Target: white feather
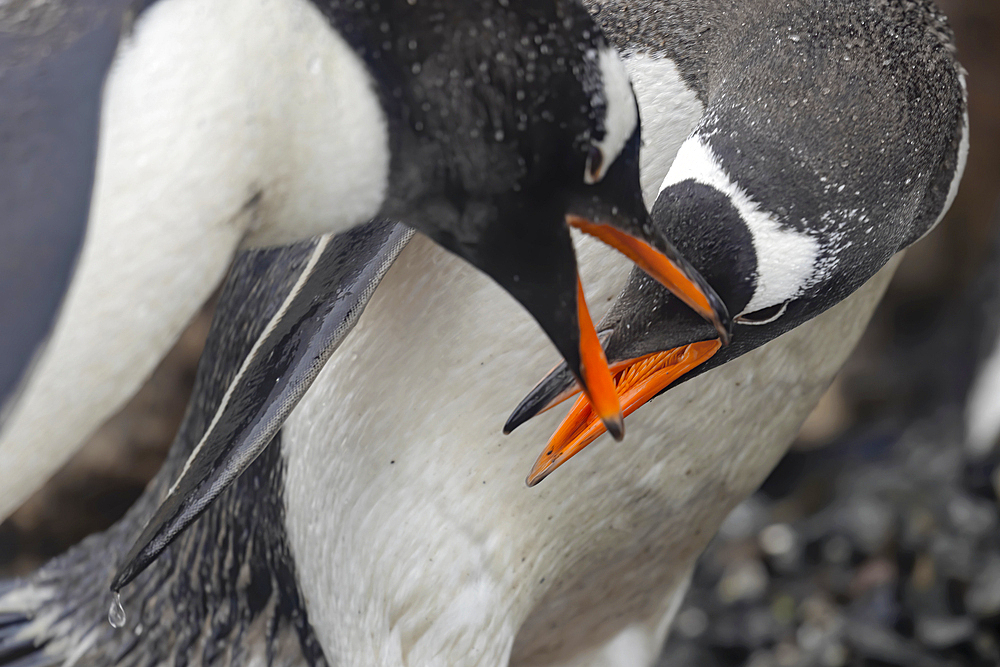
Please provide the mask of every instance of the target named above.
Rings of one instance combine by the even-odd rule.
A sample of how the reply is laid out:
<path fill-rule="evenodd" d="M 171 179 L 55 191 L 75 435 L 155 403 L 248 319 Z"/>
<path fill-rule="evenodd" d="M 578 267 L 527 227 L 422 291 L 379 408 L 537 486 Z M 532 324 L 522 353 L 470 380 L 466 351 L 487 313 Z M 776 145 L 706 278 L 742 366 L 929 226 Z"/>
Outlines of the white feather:
<path fill-rule="evenodd" d="M 753 296 L 743 312 L 752 312 L 788 301 L 801 294 L 816 281 L 819 242 L 807 234 L 783 227 L 773 215 L 764 209 L 728 175 L 707 143 L 695 134 L 682 145 L 672 166 L 660 188 L 660 192 L 672 185 L 690 179 L 714 188 L 726 196 L 737 211 L 752 236 L 757 262 L 756 286 Z"/>
<path fill-rule="evenodd" d="M 628 418 L 626 442 L 616 444 L 603 437 L 534 489 L 525 488 L 524 477 L 560 415 L 546 413 L 507 437 L 499 434 L 507 413 L 557 355 L 534 322 L 491 281 L 417 236 L 393 267 L 356 327 L 287 422 L 282 445 L 287 461 L 286 494 L 288 532 L 310 618 L 330 661 L 347 667 L 418 665 L 481 666 L 541 664 L 610 665 L 598 649 L 631 626 L 657 627 L 666 605 L 729 510 L 752 491 L 775 464 L 861 334 L 895 263 L 843 304 L 764 347 L 671 391 Z M 591 304 L 606 304 L 618 292 L 627 266 L 602 247 L 587 242 L 579 250 Z M 569 663 L 591 650 L 593 658 Z M 704 414 L 714 415 L 707 431 Z M 634 638 L 621 644 L 636 649 Z"/>
<path fill-rule="evenodd" d="M 132 35 L 120 46 L 104 90 L 95 192 L 82 255 L 53 335 L 0 437 L 0 469 L 20 472 L 0 487 L 0 518 L 5 516 L 66 461 L 82 442 L 135 392 L 221 280 L 240 243 L 265 244 L 294 240 L 368 221 L 384 196 L 388 170 L 387 124 L 363 64 L 308 0 L 159 1 L 141 15 Z"/>

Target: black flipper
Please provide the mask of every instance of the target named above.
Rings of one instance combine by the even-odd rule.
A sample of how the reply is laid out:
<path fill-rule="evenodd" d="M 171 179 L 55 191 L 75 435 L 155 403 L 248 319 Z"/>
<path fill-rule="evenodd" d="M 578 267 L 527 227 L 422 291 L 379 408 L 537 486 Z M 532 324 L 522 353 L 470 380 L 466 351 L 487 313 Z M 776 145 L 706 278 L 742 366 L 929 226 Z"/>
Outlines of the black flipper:
<path fill-rule="evenodd" d="M 302 272 L 289 277 L 288 296 L 243 362 L 199 443 L 190 455 L 180 475 L 130 551 L 112 583 L 112 590 L 119 590 L 150 564 L 196 517 L 262 453 L 329 358 L 356 323 L 383 276 L 412 235 L 410 228 L 394 223 L 376 221 L 337 236 L 324 236 L 314 243 Z"/>
<path fill-rule="evenodd" d="M 95 169 L 102 88 L 123 31 L 150 0 L 77 0 L 73 2 L 7 3 L 0 5 L 0 425 L 11 410 L 28 369 L 48 337 L 74 269 L 86 229 Z"/>

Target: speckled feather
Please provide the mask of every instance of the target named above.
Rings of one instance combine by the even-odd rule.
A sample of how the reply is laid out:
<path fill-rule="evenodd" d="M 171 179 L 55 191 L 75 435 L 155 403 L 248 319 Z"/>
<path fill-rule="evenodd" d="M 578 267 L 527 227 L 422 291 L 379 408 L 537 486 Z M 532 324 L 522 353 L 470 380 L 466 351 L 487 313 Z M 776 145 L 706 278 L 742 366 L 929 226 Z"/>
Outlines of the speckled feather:
<path fill-rule="evenodd" d="M 704 77 L 708 107 L 695 133 L 705 141 L 731 179 L 782 226 L 816 239 L 820 247 L 812 289 L 802 293 L 799 318 L 793 306 L 785 330 L 839 301 L 868 279 L 888 258 L 926 233 L 942 215 L 958 166 L 965 125 L 965 91 L 950 28 L 941 12 L 930 2 L 793 2 L 771 12 L 771 3 L 752 2 L 728 4 L 707 33 L 704 61 L 712 75 Z M 653 219 L 721 292 L 733 294 L 738 288 L 718 285 L 732 275 L 733 244 L 706 242 L 703 234 L 692 234 L 704 213 L 688 191 L 676 197 L 683 210 L 663 201 Z M 656 33 L 647 7 L 632 21 L 625 10 L 611 36 L 633 25 L 644 25 L 642 41 L 648 48 Z M 700 16 L 703 9 L 678 2 L 682 15 Z M 642 277 L 636 273 L 637 293 L 647 292 Z M 745 339 L 760 337 L 743 329 Z"/>
<path fill-rule="evenodd" d="M 632 436 L 637 437 L 633 447 L 600 451 L 604 463 L 623 467 L 614 469 L 624 471 L 616 479 L 633 481 L 623 489 L 619 488 L 612 492 L 602 484 L 600 476 L 578 466 L 559 478 L 548 481 L 542 496 L 526 496 L 517 478 L 512 484 L 509 478 L 516 477 L 516 472 L 505 468 L 515 468 L 524 463 L 516 452 L 531 448 L 512 439 L 503 448 L 497 447 L 498 456 L 502 454 L 508 457 L 498 461 L 508 473 L 493 480 L 487 489 L 484 480 L 482 498 L 487 502 L 481 509 L 485 513 L 491 513 L 492 521 L 486 521 L 481 528 L 492 535 L 502 535 L 500 531 L 508 528 L 509 515 L 516 503 L 496 502 L 496 497 L 524 504 L 521 509 L 525 514 L 551 512 L 544 503 L 555 504 L 561 493 L 572 489 L 576 494 L 587 488 L 594 493 L 587 493 L 588 503 L 572 503 L 569 506 L 559 506 L 567 514 L 553 513 L 541 533 L 558 538 L 551 548 L 531 555 L 534 562 L 525 565 L 523 556 L 499 570 L 510 576 L 511 571 L 521 575 L 519 579 L 537 597 L 533 598 L 538 605 L 534 610 L 521 609 L 521 613 L 532 612 L 525 622 L 526 632 L 518 635 L 514 655 L 518 658 L 528 658 L 539 653 L 548 655 L 565 655 L 567 644 L 562 643 L 567 636 L 586 642 L 602 641 L 621 628 L 627 621 L 614 615 L 617 609 L 627 609 L 629 614 L 648 614 L 651 607 L 663 611 L 656 596 L 672 594 L 684 572 L 707 539 L 711 529 L 725 514 L 725 511 L 755 484 L 755 480 L 766 472 L 783 450 L 786 440 L 809 409 L 806 404 L 816 399 L 861 330 L 863 323 L 886 280 L 889 272 L 884 272 L 877 283 L 857 294 L 863 300 L 860 303 L 847 304 L 838 313 L 830 313 L 825 319 L 798 330 L 785 340 L 786 348 L 771 346 L 720 369 L 711 383 L 707 376 L 675 393 L 678 402 L 661 401 L 662 411 L 650 410 L 644 414 L 637 414 Z M 226 507 L 232 507 L 235 500 L 227 492 L 211 511 L 210 517 L 195 524 L 195 531 L 184 535 L 180 543 L 168 551 L 168 562 L 175 557 L 186 566 L 202 561 L 210 573 L 200 583 L 212 581 L 213 591 L 196 594 L 196 587 L 189 584 L 197 568 L 191 567 L 189 573 L 181 566 L 182 573 L 155 574 L 163 571 L 159 562 L 139 581 L 147 597 L 158 600 L 157 595 L 162 595 L 162 600 L 193 595 L 201 604 L 209 604 L 217 590 L 214 578 L 237 569 L 227 566 L 213 569 L 212 562 L 225 561 L 225 550 L 217 548 L 214 540 L 216 533 L 225 536 L 229 530 L 243 530 L 240 517 L 229 513 Z M 451 382 L 469 382 L 470 377 L 483 363 L 489 364 L 492 370 L 510 371 L 509 359 L 529 358 L 537 362 L 538 349 L 515 345 L 500 361 L 492 350 L 476 350 L 470 358 L 463 357 L 463 351 L 447 336 L 438 331 L 440 319 L 448 320 L 456 317 L 454 302 L 444 298 L 444 304 L 433 318 L 429 316 L 414 320 L 415 326 L 427 327 L 431 346 L 437 346 L 436 353 L 445 358 L 454 355 L 455 367 L 440 369 L 435 361 L 428 360 L 418 367 L 427 371 L 427 377 L 443 377 Z M 410 260 L 415 266 L 425 262 L 435 268 L 434 272 L 422 272 L 419 280 L 412 278 L 405 261 L 398 274 L 394 289 L 400 290 L 400 304 L 384 294 L 376 316 L 391 319 L 398 309 L 425 308 L 423 302 L 415 304 L 407 296 L 407 290 L 429 290 L 440 300 L 448 291 L 455 275 L 461 276 L 464 282 L 477 279 L 465 274 L 451 260 L 424 244 L 412 253 Z M 311 408 L 296 421 L 296 429 L 300 437 L 311 428 L 331 427 L 327 437 L 336 439 L 339 433 L 331 429 L 343 429 L 348 436 L 357 434 L 353 429 L 358 427 L 345 421 L 341 416 L 353 414 L 354 402 L 365 404 L 367 394 L 341 389 L 342 394 L 337 394 L 338 383 L 351 383 L 350 372 L 342 378 L 338 374 L 328 374 L 326 391 L 332 391 L 344 400 L 335 406 L 344 413 L 330 415 L 330 403 L 325 403 L 320 396 L 311 401 Z M 315 542 L 308 539 L 310 533 L 306 530 L 315 527 L 315 521 L 329 521 L 336 513 L 354 508 L 365 515 L 366 522 L 372 519 L 367 504 L 356 502 L 361 498 L 374 501 L 354 476 L 348 474 L 337 494 L 317 494 L 313 502 L 331 502 L 333 511 L 318 512 L 316 515 L 297 517 L 300 539 L 305 541 L 309 547 L 321 550 L 332 546 L 332 542 Z M 404 465 L 412 466 L 407 470 L 415 479 L 426 473 L 443 499 L 444 494 L 471 491 L 468 485 L 474 485 L 475 493 L 469 492 L 465 499 L 477 499 L 481 488 L 478 477 L 466 479 L 467 471 L 459 471 L 458 477 L 448 477 L 449 485 L 440 485 L 440 480 L 432 478 L 443 461 L 451 461 L 448 457 L 430 462 L 421 456 L 410 457 L 413 460 L 383 461 L 378 458 L 379 468 L 365 468 L 365 474 L 400 475 Z M 396 632 L 409 632 L 426 639 L 433 622 L 422 615 L 422 609 L 409 604 L 420 600 L 422 595 L 430 595 L 432 590 L 410 591 L 408 596 L 385 600 L 372 598 L 372 605 L 399 603 L 403 606 L 390 616 Z M 365 359 L 384 362 L 383 348 L 367 344 L 370 342 L 389 343 L 396 354 L 410 353 L 412 341 L 409 335 L 403 336 L 391 327 L 368 326 L 364 337 L 353 340 L 351 351 L 361 354 Z M 506 551 L 522 538 L 525 522 L 516 520 L 514 533 L 507 534 L 505 540 L 480 539 L 476 523 L 471 527 L 458 521 L 458 529 L 447 534 L 447 539 L 473 538 L 478 548 L 490 556 L 483 564 L 485 575 L 491 574 L 491 566 L 500 565 L 492 560 L 506 555 Z M 697 419 L 695 428 L 683 418 L 685 413 L 678 407 L 695 401 L 696 406 L 717 400 L 726 407 L 718 415 L 728 430 L 718 441 L 704 441 L 695 435 L 703 422 Z M 113 533 L 91 541 L 91 546 L 83 545 L 74 558 L 55 562 L 47 568 L 50 577 L 58 576 L 58 569 L 69 570 L 74 562 L 79 562 L 86 553 L 88 567 L 81 567 L 77 572 L 88 572 L 95 560 L 100 567 L 94 566 L 99 573 L 109 569 L 100 554 L 105 539 L 124 539 Z M 766 407 L 786 411 L 780 419 L 771 419 L 760 429 L 754 427 L 753 419 L 760 419 L 764 405 L 756 409 L 727 402 L 743 390 L 732 388 L 744 381 L 751 399 L 766 403 Z M 617 511 L 609 526 L 586 524 L 573 526 L 572 514 L 590 507 L 590 502 L 599 503 L 600 508 L 615 507 Z M 623 557 L 636 559 L 637 574 L 631 572 L 622 579 L 598 577 L 588 578 L 566 566 L 584 563 L 596 572 L 606 572 L 603 568 L 619 567 Z M 713 91 L 709 78 L 698 73 L 709 71 L 705 60 L 698 60 L 698 48 L 688 49 L 688 63 L 680 67 L 683 76 L 697 82 L 704 81 L 704 97 L 708 101 Z M 64 597 L 46 589 L 29 587 L 21 590 L 20 600 L 31 591 L 43 591 L 43 602 L 14 609 L 45 608 L 46 598 L 50 609 L 59 609 L 68 599 L 73 606 L 79 604 L 79 592 Z M 337 462 L 314 457 L 308 451 L 299 452 L 296 459 L 297 475 L 315 474 L 318 464 L 337 470 Z M 613 587 L 615 593 L 628 589 L 627 600 L 616 600 L 622 607 L 609 607 L 607 609 L 585 609 L 571 605 L 587 597 L 608 601 Z M 404 533 L 419 541 L 429 535 L 419 525 L 378 523 L 373 524 L 390 531 L 391 541 L 403 538 Z M 242 618 L 241 611 L 246 609 L 244 592 L 248 589 L 237 586 L 240 592 L 235 597 L 227 593 L 218 596 L 222 601 L 236 600 L 228 608 L 225 603 L 220 608 L 224 611 L 218 617 L 231 618 L 233 615 Z M 384 440 L 378 440 L 375 452 L 366 446 L 367 439 L 360 442 L 345 440 L 356 456 L 383 456 L 390 452 L 381 450 L 390 445 Z M 456 438 L 455 448 L 449 452 L 457 462 L 467 456 L 483 455 L 479 449 L 468 446 L 461 438 Z M 456 575 L 445 559 L 439 558 L 437 565 L 421 559 L 421 571 L 436 572 L 442 576 Z M 413 425 L 396 423 L 395 419 L 384 419 L 370 427 L 384 429 L 394 435 L 399 427 L 412 437 Z M 658 569 L 654 576 L 648 571 L 652 565 L 643 558 L 640 549 L 665 549 L 657 560 Z M 782 373 L 802 372 L 796 383 L 768 382 L 764 378 L 764 369 L 779 375 L 781 380 L 788 380 Z M 262 479 L 259 465 L 270 464 L 272 469 L 282 470 L 276 459 L 260 459 L 244 479 Z M 390 392 L 399 390 L 391 377 L 384 386 L 362 387 L 366 391 L 385 393 L 379 396 L 380 401 L 392 395 Z M 461 515 L 445 510 L 447 503 L 431 503 L 432 509 L 427 516 L 436 516 L 435 512 L 442 513 L 442 519 L 459 520 Z M 337 531 L 338 539 L 361 539 L 364 545 L 375 539 L 363 531 L 356 535 L 345 528 Z M 281 555 L 285 537 L 274 535 L 270 542 L 264 540 L 265 548 Z M 586 616 L 587 623 L 575 624 L 578 619 L 559 614 L 568 604 Z M 391 493 L 404 493 L 418 487 L 396 484 L 379 487 L 392 499 Z M 259 653 L 270 643 L 273 647 L 275 639 L 260 642 L 261 636 L 245 633 L 242 636 L 249 640 L 252 637 Z M 344 589 L 360 586 L 364 589 L 364 582 L 344 581 L 334 593 L 340 595 Z M 497 639 L 491 635 L 470 638 L 461 634 L 462 641 L 470 641 L 477 647 L 481 644 L 476 642 Z M 182 644 L 187 647 L 200 647 L 197 629 Z M 98 595 L 100 608 L 90 610 L 102 620 L 107 597 Z M 692 479 L 685 476 L 684 468 L 693 461 L 698 472 Z M 469 413 L 470 428 L 476 428 L 484 415 Z M 347 628 L 324 628 L 335 637 L 346 636 Z M 278 627 L 288 630 L 296 625 L 279 615 Z M 324 592 L 312 589 L 306 592 L 320 598 L 313 601 L 326 604 Z M 399 581 L 382 579 L 369 583 L 374 586 L 390 586 Z M 776 428 L 780 442 L 761 434 L 762 431 Z M 141 646 L 128 655 L 148 649 L 157 652 L 163 645 Z M 605 550 L 593 561 L 586 560 L 599 545 Z M 621 531 L 607 533 L 602 530 L 623 530 L 624 525 L 633 539 L 623 539 Z M 304 635 L 287 632 L 282 636 L 293 642 Z M 440 419 L 425 422 L 429 430 L 440 426 Z M 320 569 L 331 567 L 328 563 L 311 562 L 311 567 Z M 664 445 L 664 433 L 671 433 L 673 440 L 669 447 Z M 410 509 L 405 503 L 387 503 L 395 509 Z M 310 634 L 299 640 L 301 646 L 311 646 Z M 746 350 L 735 345 L 731 349 L 733 358 Z M 781 393 L 787 390 L 795 393 L 798 402 L 788 400 L 788 395 Z M 552 536 L 550 531 L 560 524 L 565 532 Z M 139 598 L 126 599 L 126 607 L 135 607 Z M 545 522 L 544 514 L 534 524 L 530 520 L 527 525 L 542 526 Z M 556 632 L 555 620 L 570 621 Z M 775 392 L 775 398 L 764 400 L 761 392 Z M 256 488 L 240 486 L 244 493 L 258 493 Z M 717 457 L 725 456 L 724 465 L 709 465 L 710 461 L 719 462 Z M 82 596 L 95 595 L 97 587 L 87 589 Z M 288 493 L 303 494 L 303 488 L 286 489 Z M 458 510 L 467 509 L 467 504 L 458 503 L 451 506 Z M 335 359 L 336 364 L 347 368 L 348 361 Z M 693 538 L 684 531 L 698 526 Z M 510 332 L 511 337 L 525 333 L 520 329 Z M 658 629 L 648 632 L 654 640 L 658 635 Z M 443 625 L 449 618 L 445 614 L 438 619 Z M 100 590 L 103 591 L 108 579 L 101 579 Z M 662 558 L 666 558 L 671 567 L 663 568 Z M 99 632 L 111 633 L 102 626 L 95 626 Z M 161 593 L 154 593 L 162 577 Z M 597 627 L 601 634 L 585 634 Z M 771 363 L 754 364 L 766 357 Z M 18 593 L 8 593 L 7 601 L 13 599 Z M 174 585 L 179 579 L 188 582 L 180 586 Z M 439 445 L 446 437 L 435 439 L 434 444 Z M 706 496 L 715 499 L 709 504 L 704 503 Z M 415 415 L 426 420 L 434 415 Z M 507 590 L 507 586 L 496 586 L 497 591 Z M 268 577 L 266 573 L 256 579 L 258 582 Z M 401 400 L 403 408 L 414 407 Z M 504 628 L 505 632 L 514 632 L 517 628 Z M 482 521 L 482 515 L 476 514 L 476 521 Z M 601 618 L 602 612 L 614 618 Z M 640 470 L 649 474 L 641 479 Z M 196 650 L 189 650 L 188 655 L 198 654 Z M 207 616 L 197 616 L 195 623 Z M 208 656 L 218 659 L 221 653 Z M 533 328 L 527 333 L 538 335 Z M 657 520 L 645 523 L 651 516 Z M 204 524 L 211 526 L 210 530 L 201 527 Z M 416 559 L 420 554 L 406 555 Z M 222 628 L 233 628 L 223 622 Z M 750 335 L 741 340 L 754 340 Z M 176 467 L 176 454 L 171 459 Z M 162 494 L 162 486 L 154 487 Z M 150 637 L 148 629 L 142 637 Z M 717 381 L 724 375 L 727 381 Z M 395 568 L 390 573 L 399 576 Z M 221 590 L 231 590 L 223 584 Z M 413 643 L 403 647 L 413 649 Z M 468 396 L 462 396 L 461 400 L 469 400 Z M 138 521 L 132 514 L 130 521 Z M 750 410 L 746 415 L 739 410 Z M 731 451 L 731 445 L 740 451 Z M 279 518 L 270 515 L 267 520 Z M 394 402 L 391 409 L 398 410 Z M 467 653 L 471 662 L 475 658 Z M 496 429 L 491 421 L 489 428 Z M 308 443 L 298 443 L 304 448 Z M 351 491 L 361 495 L 351 496 Z M 623 19 L 628 26 L 630 19 Z M 225 581 L 228 574 L 220 577 Z M 452 386 L 448 381 L 443 386 Z M 823 354 L 815 353 L 818 348 Z M 165 631 L 162 637 L 170 635 Z"/>
<path fill-rule="evenodd" d="M 710 152 L 716 167 L 776 226 L 814 241 L 817 255 L 799 258 L 772 248 L 778 262 L 803 263 L 805 281 L 774 322 L 760 326 L 737 326 L 731 345 L 681 380 L 686 381 L 737 358 L 827 310 L 865 283 L 888 259 L 928 231 L 941 218 L 960 173 L 962 143 L 967 140 L 965 89 L 950 30 L 941 12 L 931 2 L 869 2 L 717 3 L 700 47 L 691 47 L 675 33 L 704 22 L 709 3 L 628 3 L 598 14 L 612 41 L 638 44 L 637 50 L 672 53 L 682 44 L 680 59 L 708 106 L 691 139 Z M 735 315 L 752 302 L 758 282 L 759 255 L 731 195 L 680 174 L 661 192 L 651 213 L 654 221 L 716 289 Z M 641 272 L 633 270 L 629 284 L 598 328 L 612 331 L 605 346 L 609 360 L 617 362 L 714 336 L 714 332 Z M 513 428 L 573 381 L 559 370 L 517 408 L 507 426 Z"/>

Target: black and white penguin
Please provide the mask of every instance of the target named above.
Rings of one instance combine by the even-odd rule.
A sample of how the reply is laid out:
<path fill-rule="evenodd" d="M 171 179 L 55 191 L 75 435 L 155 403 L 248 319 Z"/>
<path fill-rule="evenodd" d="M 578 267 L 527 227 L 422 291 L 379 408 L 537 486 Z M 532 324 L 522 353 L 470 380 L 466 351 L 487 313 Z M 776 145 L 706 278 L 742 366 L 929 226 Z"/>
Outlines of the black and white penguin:
<path fill-rule="evenodd" d="M 733 12 L 746 31 L 723 42 L 706 79 L 707 111 L 682 146 L 661 185 L 651 217 L 662 232 L 671 237 L 719 293 L 737 323 L 730 346 L 720 350 L 715 333 L 687 315 L 669 295 L 636 272 L 600 326 L 609 362 L 614 368 L 627 415 L 680 379 L 687 379 L 731 361 L 776 338 L 843 301 L 874 276 L 892 256 L 929 232 L 948 210 L 956 194 L 969 149 L 964 73 L 956 61 L 944 18 L 930 2 L 878 8 L 879 21 L 864 23 L 860 17 L 877 9 L 804 2 L 770 13 L 763 22 L 753 4 Z M 603 432 L 580 402 L 528 475 L 534 485 Z M 509 431 L 576 390 L 572 376 L 562 366 L 551 373 L 513 412 L 504 430 Z M 621 6 L 604 6 L 603 12 L 623 30 L 645 31 L 654 21 L 629 22 Z"/>
<path fill-rule="evenodd" d="M 357 2 L 334 0 L 242 0 L 221 5 L 194 0 L 8 3 L 0 9 L 0 292 L 0 467 L 23 470 L 20 480 L 0 490 L 0 516 L 6 516 L 26 495 L 25 485 L 51 474 L 87 435 L 131 395 L 222 279 L 237 247 L 271 245 L 347 229 L 377 217 L 405 222 L 488 273 L 531 311 L 595 396 L 611 427 L 620 431 L 620 410 L 580 292 L 567 220 L 598 234 L 675 288 L 725 332 L 727 317 L 702 281 L 652 232 L 638 189 L 639 126 L 634 96 L 618 56 L 576 0 L 491 2 L 442 0 Z"/>
<path fill-rule="evenodd" d="M 122 523 L 0 593 L 0 658 L 18 666 L 70 663 L 144 665 L 178 660 L 206 664 L 469 665 L 654 665 L 696 559 L 728 511 L 754 489 L 774 465 L 856 342 L 891 275 L 900 247 L 930 228 L 946 207 L 965 152 L 964 87 L 945 20 L 929 2 L 759 2 L 746 3 L 657 3 L 604 4 L 600 17 L 610 36 L 628 48 L 644 125 L 664 107 L 641 102 L 651 90 L 689 91 L 691 103 L 672 106 L 680 118 L 691 108 L 689 140 L 647 135 L 647 148 L 684 145 L 679 158 L 642 158 L 668 180 L 653 209 L 656 222 L 674 230 L 745 323 L 734 329 L 733 342 L 698 368 L 714 365 L 630 417 L 628 442 L 592 449 L 532 490 L 523 485 L 525 467 L 556 423 L 553 413 L 542 415 L 505 437 L 498 433 L 508 408 L 539 367 L 556 360 L 530 320 L 486 278 L 418 236 L 400 252 L 390 230 L 371 230 L 370 274 L 351 290 L 364 293 L 390 262 L 380 286 L 349 309 L 367 307 L 348 336 L 319 335 L 340 344 L 267 449 L 122 594 L 127 619 L 118 631 L 103 622 L 111 584 L 137 531 L 167 495 L 206 433 L 227 414 L 222 404 L 248 386 L 238 378 L 304 271 L 316 246 L 246 254 L 234 271 L 203 361 L 194 402 L 164 471 Z M 577 250 L 590 303 L 609 303 L 629 279 L 626 295 L 607 315 L 609 352 L 637 355 L 714 338 L 713 330 L 628 274 L 628 265 L 585 239 Z M 771 205 L 813 211 L 811 194 L 830 196 L 831 227 L 845 232 L 843 241 L 775 210 L 773 225 L 756 234 Z M 362 275 L 328 245 L 316 260 L 345 275 Z M 802 129 L 838 122 L 847 132 L 834 144 Z M 896 110 L 874 145 L 852 143 L 886 117 L 884 107 Z M 829 259 L 813 283 L 802 248 Z M 680 193 L 701 213 L 693 222 L 675 214 Z M 788 258 L 788 271 L 772 271 L 762 258 L 772 251 Z M 830 189 L 810 189 L 803 160 Z M 663 309 L 680 330 L 674 339 L 656 317 Z M 324 332 L 340 320 L 317 323 L 307 314 L 302 322 Z M 292 374 L 308 376 L 309 359 L 292 362 Z M 852 192 L 889 195 L 885 201 L 867 201 Z M 843 211 L 841 196 L 870 219 Z M 881 177 L 903 186 L 902 193 L 874 182 Z M 909 122 L 938 138 L 906 133 Z M 885 163 L 865 157 L 886 147 Z M 744 154 L 749 173 L 733 167 Z M 789 200 L 757 200 L 786 192 Z M 651 322 L 646 335 L 628 333 Z"/>

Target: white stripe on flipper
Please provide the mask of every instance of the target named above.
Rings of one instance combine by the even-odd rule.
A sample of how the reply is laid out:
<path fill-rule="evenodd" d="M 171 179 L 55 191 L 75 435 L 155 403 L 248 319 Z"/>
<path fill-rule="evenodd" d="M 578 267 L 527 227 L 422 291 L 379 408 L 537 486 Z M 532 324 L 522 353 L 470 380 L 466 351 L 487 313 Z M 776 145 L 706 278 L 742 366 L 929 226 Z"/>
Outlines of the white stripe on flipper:
<path fill-rule="evenodd" d="M 793 299 L 815 283 L 820 246 L 815 238 L 795 230 L 782 227 L 774 216 L 766 211 L 729 177 L 710 148 L 695 134 L 681 146 L 671 168 L 660 187 L 660 192 L 672 185 L 690 180 L 712 187 L 725 195 L 737 211 L 752 237 L 757 260 L 756 287 L 752 298 L 743 312 L 752 312 Z"/>
<path fill-rule="evenodd" d="M 334 236 L 332 234 L 321 237 L 317 242 L 301 274 L 280 307 L 255 342 L 251 350 L 241 365 L 238 371 L 229 384 L 208 428 L 186 461 L 183 469 L 171 487 L 166 497 L 169 498 L 175 494 L 181 480 L 188 474 L 191 464 L 198 456 L 210 437 L 231 400 L 235 389 L 243 378 L 247 370 L 257 357 L 264 342 L 287 312 L 291 304 L 297 297 L 318 263 L 319 259 Z"/>

